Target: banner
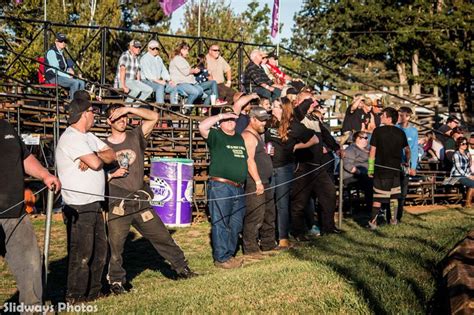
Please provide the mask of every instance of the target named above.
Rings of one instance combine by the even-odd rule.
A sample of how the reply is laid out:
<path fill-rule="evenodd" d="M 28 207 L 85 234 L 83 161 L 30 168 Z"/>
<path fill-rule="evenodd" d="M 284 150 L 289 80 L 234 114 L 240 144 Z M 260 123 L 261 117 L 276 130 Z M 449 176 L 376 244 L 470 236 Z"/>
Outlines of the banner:
<path fill-rule="evenodd" d="M 274 0 L 274 3 L 272 17 L 271 36 L 275 38 L 279 31 L 279 0 Z"/>
<path fill-rule="evenodd" d="M 164 12 L 166 16 L 168 16 L 172 14 L 172 12 L 173 12 L 184 4 L 187 0 L 159 0 L 160 5 Z"/>

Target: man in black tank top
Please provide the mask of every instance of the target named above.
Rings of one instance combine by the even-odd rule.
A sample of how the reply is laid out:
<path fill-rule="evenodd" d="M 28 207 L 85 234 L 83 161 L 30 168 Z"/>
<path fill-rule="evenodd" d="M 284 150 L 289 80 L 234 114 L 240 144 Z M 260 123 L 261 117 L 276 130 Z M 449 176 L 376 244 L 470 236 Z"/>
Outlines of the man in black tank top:
<path fill-rule="evenodd" d="M 261 251 L 268 251 L 276 248 L 275 229 L 275 209 L 273 195 L 273 189 L 270 189 L 270 181 L 273 169 L 271 159 L 265 148 L 265 144 L 261 136 L 265 130 L 265 124 L 271 117 L 263 107 L 255 107 L 250 110 L 249 116 L 250 118 L 250 123 L 242 133 L 247 151 L 248 155 L 247 163 L 248 167 L 248 171 L 245 192 L 250 194 L 246 196 L 246 213 L 244 218 L 243 235 L 243 251 L 245 255 L 250 255 L 256 258 L 262 258 Z"/>

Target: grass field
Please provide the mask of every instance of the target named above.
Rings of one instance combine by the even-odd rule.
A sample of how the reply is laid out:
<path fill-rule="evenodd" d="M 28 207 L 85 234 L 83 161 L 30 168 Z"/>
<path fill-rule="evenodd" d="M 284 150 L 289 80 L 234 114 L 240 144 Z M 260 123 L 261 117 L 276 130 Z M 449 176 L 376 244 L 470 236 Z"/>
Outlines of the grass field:
<path fill-rule="evenodd" d="M 289 313 L 390 314 L 395 313 L 412 314 L 435 313 L 439 306 L 435 301 L 440 285 L 440 272 L 439 263 L 447 253 L 474 225 L 474 209 L 452 208 L 417 214 L 406 214 L 404 223 L 397 226 L 384 226 L 376 231 L 370 231 L 363 227 L 366 218 L 346 219 L 343 226 L 345 234 L 318 238 L 310 243 L 259 261 L 246 263 L 242 269 L 229 271 L 217 269 L 213 266 L 209 242 L 209 224 L 203 222 L 188 229 L 178 230 L 174 235 L 177 242 L 184 250 L 192 268 L 202 276 L 184 281 L 174 281 L 170 279 L 173 273 L 148 242 L 135 233 L 130 234 L 125 253 L 125 267 L 133 287 L 130 293 L 120 296 L 110 296 L 94 302 L 98 306 L 99 312 L 117 314 L 154 312 L 162 314 L 175 313 L 219 313 L 254 312 Z M 54 221 L 53 229 L 48 295 L 53 302 L 61 300 L 64 294 L 66 280 L 65 251 L 65 228 L 61 221 Z M 14 281 L 8 270 L 5 262 L 0 257 L 0 305 L 12 298 L 16 291 Z M 44 228 L 44 219 L 34 219 L 42 247 Z"/>

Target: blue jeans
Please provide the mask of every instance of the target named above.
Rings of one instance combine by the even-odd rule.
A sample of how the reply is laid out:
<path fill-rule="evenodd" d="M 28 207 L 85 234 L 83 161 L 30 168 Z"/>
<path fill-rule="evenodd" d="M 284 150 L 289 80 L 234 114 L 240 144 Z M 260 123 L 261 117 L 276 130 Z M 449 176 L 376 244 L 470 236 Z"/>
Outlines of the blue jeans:
<path fill-rule="evenodd" d="M 69 99 L 72 100 L 75 92 L 79 90 L 83 90 L 85 87 L 85 82 L 81 80 L 73 78 L 66 77 L 58 75 L 58 82 L 57 84 L 62 87 L 70 89 L 69 90 Z M 52 83 L 56 83 L 56 79 L 53 79 L 48 82 Z"/>
<path fill-rule="evenodd" d="M 473 180 L 468 177 L 460 177 L 458 182 L 463 185 L 467 187 L 468 188 L 474 188 L 474 180 Z"/>
<path fill-rule="evenodd" d="M 206 105 L 210 105 L 211 99 L 210 100 L 210 95 L 216 95 L 216 100 L 218 97 L 218 87 L 216 81 L 212 80 L 208 80 L 210 81 L 203 82 L 199 84 L 203 90 L 203 91 L 209 96 L 205 98 L 204 103 Z"/>
<path fill-rule="evenodd" d="M 290 221 L 290 211 L 289 213 L 290 199 L 291 183 L 287 183 L 287 182 L 291 181 L 294 177 L 295 166 L 293 162 L 289 164 L 278 168 L 274 168 L 272 177 L 271 186 L 281 185 L 275 188 L 275 201 L 277 212 L 277 217 L 278 231 L 279 239 L 289 239 Z M 286 184 L 280 185 L 285 182 Z"/>
<path fill-rule="evenodd" d="M 243 188 L 239 188 L 225 183 L 209 181 L 208 189 L 209 207 L 211 218 L 211 236 L 213 251 L 213 255 L 214 261 L 220 262 L 224 262 L 228 260 L 235 254 L 237 247 L 239 234 L 242 230 L 243 224 L 243 219 L 245 212 L 245 197 L 241 196 L 244 192 Z M 211 199 L 227 198 L 222 200 L 213 200 Z"/>
<path fill-rule="evenodd" d="M 125 84 L 129 89 L 128 95 L 131 96 L 124 101 L 128 103 L 132 102 L 136 101 L 130 97 L 138 98 L 141 100 L 145 100 L 153 93 L 153 89 L 149 86 L 145 84 L 141 81 L 135 80 L 126 80 Z M 121 85 L 120 88 L 124 88 Z"/>
<path fill-rule="evenodd" d="M 196 99 L 202 96 L 203 92 L 204 94 L 202 87 L 197 84 L 183 83 L 181 83 L 177 85 L 177 90 L 179 94 L 183 95 L 183 94 L 187 96 L 187 99 L 186 104 L 193 104 Z"/>
<path fill-rule="evenodd" d="M 170 94 L 170 103 L 173 104 L 177 104 L 178 102 L 178 91 L 177 86 L 172 86 L 168 84 L 164 85 L 154 82 L 148 80 L 144 80 L 141 82 L 143 82 L 149 86 L 154 90 L 155 94 L 155 101 L 160 104 L 164 104 L 164 98 L 165 92 Z"/>

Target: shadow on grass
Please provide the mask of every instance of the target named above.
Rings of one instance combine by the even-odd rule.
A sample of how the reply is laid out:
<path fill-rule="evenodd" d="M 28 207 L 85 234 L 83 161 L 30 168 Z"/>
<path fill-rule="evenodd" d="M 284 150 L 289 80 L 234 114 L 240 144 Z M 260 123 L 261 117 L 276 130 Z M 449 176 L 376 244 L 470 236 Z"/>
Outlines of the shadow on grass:
<path fill-rule="evenodd" d="M 443 310 L 443 304 L 437 299 L 443 295 L 441 288 L 442 280 L 439 265 L 443 254 L 449 250 L 452 243 L 454 234 L 465 235 L 468 226 L 458 226 L 461 221 L 451 220 L 448 225 L 436 225 L 436 219 L 432 222 L 423 217 L 407 215 L 404 224 L 398 226 L 383 228 L 373 231 L 369 231 L 360 228 L 361 224 L 365 220 L 366 216 L 354 216 L 354 221 L 348 221 L 346 225 L 350 232 L 345 234 L 319 238 L 311 242 L 307 246 L 298 248 L 291 251 L 292 255 L 298 259 L 320 263 L 330 268 L 356 289 L 368 303 L 368 307 L 376 314 L 403 313 L 429 313 L 433 314 Z M 427 221 L 420 227 L 418 221 Z"/>

